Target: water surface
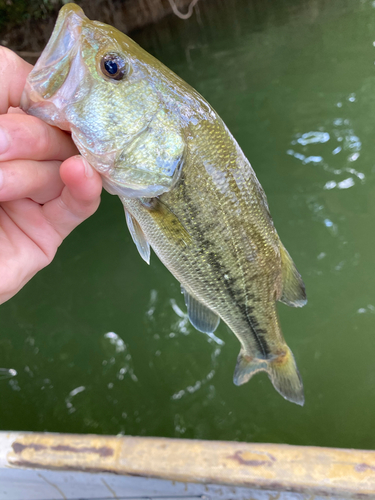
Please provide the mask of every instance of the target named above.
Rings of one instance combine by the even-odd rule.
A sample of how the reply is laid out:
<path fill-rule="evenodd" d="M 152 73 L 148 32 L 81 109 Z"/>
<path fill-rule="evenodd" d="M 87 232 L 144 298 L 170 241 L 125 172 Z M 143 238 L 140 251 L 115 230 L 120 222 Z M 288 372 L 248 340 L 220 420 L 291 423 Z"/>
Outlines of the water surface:
<path fill-rule="evenodd" d="M 196 330 L 188 323 L 179 285 L 153 254 L 150 268 L 141 260 L 126 228 L 120 200 L 105 193 L 100 210 L 64 242 L 54 262 L 27 285 L 16 297 L 0 307 L 0 367 L 16 369 L 17 376 L 1 379 L 0 428 L 39 431 L 101 433 L 252 441 L 375 449 L 374 421 L 375 415 L 375 157 L 374 130 L 375 102 L 375 4 L 371 1 L 296 1 L 252 2 L 209 2 L 187 22 L 172 17 L 135 35 L 136 40 L 202 93 L 222 116 L 250 160 L 266 192 L 277 230 L 306 282 L 309 303 L 300 311 L 280 304 L 279 310 L 283 332 L 296 358 L 305 385 L 306 405 L 302 408 L 281 399 L 264 373 L 237 388 L 231 382 L 239 346 L 237 339 L 222 323 L 212 339 Z"/>

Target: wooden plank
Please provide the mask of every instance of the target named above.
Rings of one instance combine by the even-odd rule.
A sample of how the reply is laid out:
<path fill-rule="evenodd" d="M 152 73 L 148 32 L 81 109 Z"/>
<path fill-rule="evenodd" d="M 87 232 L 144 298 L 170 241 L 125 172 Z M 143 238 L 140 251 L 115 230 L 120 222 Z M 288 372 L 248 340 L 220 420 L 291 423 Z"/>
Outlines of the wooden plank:
<path fill-rule="evenodd" d="M 184 483 L 159 479 L 130 476 L 122 476 L 106 473 L 55 471 L 40 469 L 0 469 L 0 500 L 55 500 L 59 499 L 70 500 L 108 500 L 114 498 L 118 500 L 327 500 L 327 498 L 296 493 L 249 489 L 250 488 L 194 483 Z"/>
<path fill-rule="evenodd" d="M 26 467 L 47 469 L 102 472 L 149 477 L 189 483 L 217 484 L 282 492 L 287 491 L 295 493 L 347 498 L 375 498 L 375 451 L 336 449 L 282 445 L 152 438 L 22 433 L 0 433 L 0 466 Z"/>

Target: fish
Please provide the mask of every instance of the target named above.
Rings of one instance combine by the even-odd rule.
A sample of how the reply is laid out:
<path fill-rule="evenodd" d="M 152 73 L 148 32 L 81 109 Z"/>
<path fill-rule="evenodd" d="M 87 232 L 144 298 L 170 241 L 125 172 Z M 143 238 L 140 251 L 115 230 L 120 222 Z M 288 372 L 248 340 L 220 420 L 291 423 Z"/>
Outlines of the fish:
<path fill-rule="evenodd" d="M 247 158 L 218 114 L 199 93 L 130 38 L 113 27 L 87 18 L 81 8 L 75 4 L 66 4 L 60 11 L 51 37 L 27 79 L 21 102 L 24 111 L 69 132 L 81 155 L 101 174 L 104 188 L 110 193 L 119 196 L 124 206 L 128 228 L 141 257 L 150 264 L 150 248 L 180 283 L 190 322 L 199 331 L 212 334 L 221 320 L 232 330 L 241 344 L 233 379 L 235 385 L 241 385 L 259 372 L 266 372 L 274 387 L 284 398 L 299 405 L 304 405 L 303 384 L 294 357 L 283 336 L 276 307 L 277 300 L 291 307 L 303 307 L 306 302 L 305 285 L 291 257 L 281 242 L 273 223 L 265 194 Z"/>

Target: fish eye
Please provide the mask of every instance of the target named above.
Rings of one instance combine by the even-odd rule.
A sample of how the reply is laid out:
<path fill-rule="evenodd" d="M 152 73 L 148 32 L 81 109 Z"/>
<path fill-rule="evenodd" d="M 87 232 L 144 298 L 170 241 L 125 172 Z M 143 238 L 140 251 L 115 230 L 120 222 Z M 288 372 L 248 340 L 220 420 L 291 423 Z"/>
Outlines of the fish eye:
<path fill-rule="evenodd" d="M 106 53 L 102 58 L 100 63 L 100 67 L 103 74 L 107 77 L 111 79 L 119 81 L 123 79 L 127 75 L 128 71 L 128 65 L 126 61 L 120 54 L 114 53 Z"/>

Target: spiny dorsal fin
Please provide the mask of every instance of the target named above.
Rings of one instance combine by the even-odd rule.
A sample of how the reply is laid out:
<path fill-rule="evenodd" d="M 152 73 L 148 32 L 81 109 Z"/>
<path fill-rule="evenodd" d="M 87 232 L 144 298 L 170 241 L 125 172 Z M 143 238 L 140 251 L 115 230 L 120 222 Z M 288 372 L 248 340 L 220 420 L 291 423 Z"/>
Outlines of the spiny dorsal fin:
<path fill-rule="evenodd" d="M 132 238 L 142 258 L 147 264 L 150 264 L 150 246 L 140 226 L 134 217 L 125 209 L 126 222 L 130 232 Z"/>
<path fill-rule="evenodd" d="M 184 295 L 185 303 L 187 307 L 189 319 L 192 325 L 198 330 L 204 333 L 213 333 L 216 329 L 219 324 L 220 319 L 217 315 L 191 295 L 181 286 L 181 290 Z"/>
<path fill-rule="evenodd" d="M 282 285 L 283 287 L 281 296 L 279 300 L 285 304 L 292 307 L 302 307 L 307 303 L 305 287 L 304 283 L 291 257 L 283 245 L 280 248 L 282 264 Z"/>

